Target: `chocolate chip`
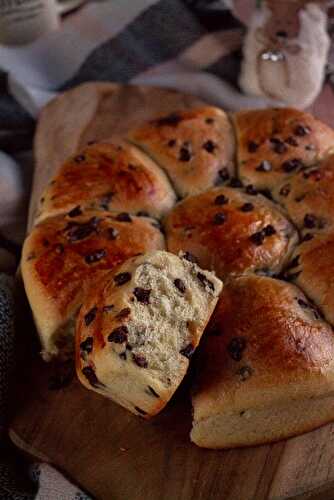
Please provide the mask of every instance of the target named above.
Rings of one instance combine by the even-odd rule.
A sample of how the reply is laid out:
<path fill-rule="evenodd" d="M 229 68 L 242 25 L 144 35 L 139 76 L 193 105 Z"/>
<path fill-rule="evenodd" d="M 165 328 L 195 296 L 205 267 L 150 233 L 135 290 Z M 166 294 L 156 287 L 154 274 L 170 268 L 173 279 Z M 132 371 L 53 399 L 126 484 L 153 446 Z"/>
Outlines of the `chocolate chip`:
<path fill-rule="evenodd" d="M 179 161 L 183 162 L 187 162 L 190 161 L 192 157 L 191 148 L 189 143 L 184 143 L 182 147 L 180 148 L 179 153 Z"/>
<path fill-rule="evenodd" d="M 181 354 L 187 358 L 189 359 L 193 354 L 195 350 L 195 348 L 191 343 L 187 345 L 187 346 L 180 350 L 180 354 Z"/>
<path fill-rule="evenodd" d="M 248 203 L 244 203 L 240 208 L 241 211 L 245 212 L 249 212 L 253 210 L 254 209 L 254 205 L 252 203 L 246 202 Z"/>
<path fill-rule="evenodd" d="M 104 195 L 103 196 L 100 201 L 100 205 L 102 209 L 107 210 L 109 209 L 109 205 L 112 200 L 113 197 L 115 193 L 113 192 L 109 192 Z"/>
<path fill-rule="evenodd" d="M 233 360 L 237 361 L 241 361 L 243 352 L 245 350 L 246 346 L 246 339 L 243 337 L 235 337 L 230 340 L 230 341 L 227 346 L 228 353 L 229 353 Z"/>
<path fill-rule="evenodd" d="M 93 346 L 93 337 L 87 337 L 84 341 L 80 343 L 80 350 L 88 354 L 92 352 Z"/>
<path fill-rule="evenodd" d="M 101 218 L 96 217 L 92 217 L 88 222 L 80 224 L 76 222 L 71 222 L 66 226 L 65 231 L 67 231 L 67 237 L 70 242 L 74 242 L 79 241 L 89 236 L 94 232 L 97 232 L 97 228 Z"/>
<path fill-rule="evenodd" d="M 107 305 L 102 308 L 102 311 L 106 313 L 107 313 L 113 310 L 114 309 L 114 305 L 110 304 L 112 305 Z"/>
<path fill-rule="evenodd" d="M 150 289 L 146 289 L 138 287 L 136 287 L 133 292 L 135 297 L 136 297 L 137 301 L 146 305 L 149 304 L 150 295 L 151 291 Z"/>
<path fill-rule="evenodd" d="M 88 313 L 84 316 L 85 325 L 88 326 L 90 325 L 95 318 L 96 316 L 97 311 L 97 307 L 96 306 L 92 308 L 91 308 Z"/>
<path fill-rule="evenodd" d="M 83 212 L 82 211 L 79 205 L 73 208 L 73 209 L 69 211 L 67 215 L 70 217 L 75 217 L 81 215 L 82 215 Z"/>
<path fill-rule="evenodd" d="M 197 263 L 197 259 L 194 255 L 189 252 L 188 253 L 187 251 L 182 254 L 182 258 L 192 263 Z"/>
<path fill-rule="evenodd" d="M 316 216 L 312 214 L 306 214 L 304 218 L 304 227 L 311 229 L 316 227 L 318 221 Z"/>
<path fill-rule="evenodd" d="M 255 187 L 251 184 L 250 184 L 246 186 L 245 191 L 247 194 L 252 195 L 257 195 L 258 193 L 258 192 Z"/>
<path fill-rule="evenodd" d="M 210 117 L 209 117 L 205 119 L 205 122 L 208 124 L 212 124 L 214 123 L 214 119 Z"/>
<path fill-rule="evenodd" d="M 253 374 L 253 370 L 251 367 L 247 366 L 243 366 L 237 371 L 237 375 L 238 375 L 241 381 L 245 381 L 249 379 L 252 375 Z"/>
<path fill-rule="evenodd" d="M 147 415 L 147 412 L 143 410 L 136 406 L 134 407 L 137 412 L 143 415 Z"/>
<path fill-rule="evenodd" d="M 314 235 L 310 233 L 306 233 L 303 237 L 301 241 L 304 242 L 312 240 L 314 237 Z"/>
<path fill-rule="evenodd" d="M 238 188 L 243 187 L 243 186 L 242 182 L 238 179 L 236 178 L 232 178 L 230 181 L 229 185 L 234 188 Z"/>
<path fill-rule="evenodd" d="M 198 272 L 197 275 L 198 280 L 199 280 L 204 287 L 208 286 L 210 289 L 214 291 L 214 284 L 209 280 L 208 279 L 203 273 Z"/>
<path fill-rule="evenodd" d="M 276 36 L 282 38 L 286 38 L 288 36 L 286 31 L 282 30 L 280 30 L 276 32 Z"/>
<path fill-rule="evenodd" d="M 127 341 L 128 333 L 128 328 L 124 325 L 123 325 L 116 328 L 110 333 L 108 337 L 108 341 L 120 344 L 125 342 Z"/>
<path fill-rule="evenodd" d="M 116 320 L 122 320 L 129 316 L 131 313 L 131 309 L 127 307 L 120 310 L 119 312 L 115 317 Z"/>
<path fill-rule="evenodd" d="M 55 247 L 55 251 L 57 254 L 61 254 L 64 253 L 64 245 L 60 243 L 58 243 Z"/>
<path fill-rule="evenodd" d="M 119 286 L 123 285 L 126 283 L 131 280 L 131 274 L 128 272 L 122 272 L 124 273 L 120 273 L 114 276 L 114 281 L 118 287 Z"/>
<path fill-rule="evenodd" d="M 299 124 L 294 129 L 294 134 L 298 136 L 304 136 L 310 133 L 311 129 L 307 126 Z"/>
<path fill-rule="evenodd" d="M 137 216 L 142 217 L 149 217 L 149 216 L 148 212 L 144 211 L 138 211 L 137 214 Z"/>
<path fill-rule="evenodd" d="M 290 145 L 296 147 L 298 146 L 298 143 L 294 137 L 290 136 L 286 139 L 285 138 L 285 142 Z"/>
<path fill-rule="evenodd" d="M 301 168 L 303 165 L 300 159 L 296 158 L 288 160 L 282 163 L 281 168 L 287 173 L 291 172 L 298 168 Z"/>
<path fill-rule="evenodd" d="M 264 235 L 267 237 L 271 236 L 277 233 L 274 227 L 270 224 L 263 228 Z"/>
<path fill-rule="evenodd" d="M 225 223 L 227 216 L 224 212 L 219 212 L 215 214 L 213 218 L 213 224 L 217 225 L 221 225 Z"/>
<path fill-rule="evenodd" d="M 48 247 L 50 243 L 46 238 L 43 238 L 42 243 L 42 244 L 44 247 Z"/>
<path fill-rule="evenodd" d="M 122 222 L 132 222 L 132 218 L 131 217 L 128 213 L 124 212 L 121 212 L 115 217 L 117 221 Z"/>
<path fill-rule="evenodd" d="M 85 155 L 81 154 L 74 157 L 75 164 L 76 163 L 80 163 L 86 160 L 86 159 Z"/>
<path fill-rule="evenodd" d="M 214 153 L 214 152 L 217 147 L 217 146 L 213 141 L 209 140 L 207 140 L 202 146 L 202 148 L 206 150 L 209 153 Z"/>
<path fill-rule="evenodd" d="M 265 189 L 264 189 L 260 191 L 262 195 L 271 200 L 273 199 L 271 191 L 267 188 Z"/>
<path fill-rule="evenodd" d="M 280 195 L 286 197 L 289 195 L 291 188 L 292 187 L 288 184 L 287 184 L 283 186 L 282 187 L 279 192 Z"/>
<path fill-rule="evenodd" d="M 151 123 L 158 126 L 176 126 L 182 121 L 182 117 L 177 113 L 172 113 L 168 115 L 152 121 Z"/>
<path fill-rule="evenodd" d="M 256 168 L 255 170 L 257 171 L 264 172 L 268 172 L 272 170 L 272 166 L 270 162 L 266 160 L 263 160 Z"/>
<path fill-rule="evenodd" d="M 176 140 L 174 139 L 170 139 L 172 140 L 169 140 L 167 144 L 169 148 L 170 147 L 174 147 L 176 144 Z"/>
<path fill-rule="evenodd" d="M 88 264 L 90 264 L 98 262 L 107 255 L 107 251 L 104 249 L 98 249 L 93 252 L 85 256 L 85 262 Z"/>
<path fill-rule="evenodd" d="M 127 358 L 126 351 L 125 351 L 121 353 L 120 352 L 119 356 L 122 360 L 126 360 Z"/>
<path fill-rule="evenodd" d="M 40 198 L 40 203 L 43 204 L 45 200 L 45 198 L 43 197 Z"/>
<path fill-rule="evenodd" d="M 102 385 L 103 386 L 97 378 L 96 374 L 92 367 L 88 366 L 82 369 L 82 373 L 86 378 L 90 384 L 92 386 L 96 388 L 97 388 Z"/>
<path fill-rule="evenodd" d="M 228 169 L 225 167 L 218 171 L 219 178 L 224 182 L 228 180 L 229 180 L 230 176 Z"/>
<path fill-rule="evenodd" d="M 150 386 L 148 386 L 148 390 L 150 394 L 157 398 L 159 398 L 160 397 L 158 393 Z"/>
<path fill-rule="evenodd" d="M 140 355 L 132 354 L 133 361 L 140 367 L 145 368 L 149 367 L 148 366 L 148 363 L 145 357 Z"/>
<path fill-rule="evenodd" d="M 186 289 L 186 287 L 184 283 L 181 279 L 178 278 L 174 280 L 174 284 L 177 289 L 182 293 L 185 293 Z"/>
<path fill-rule="evenodd" d="M 308 144 L 305 146 L 305 150 L 309 151 L 313 151 L 317 148 L 314 147 L 316 146 L 312 144 Z"/>
<path fill-rule="evenodd" d="M 256 152 L 259 147 L 259 146 L 256 142 L 252 141 L 249 141 L 248 144 L 248 152 L 252 153 Z"/>
<path fill-rule="evenodd" d="M 265 238 L 264 232 L 260 231 L 259 232 L 253 233 L 250 237 L 251 242 L 255 244 L 256 246 L 260 246 L 262 245 Z"/>
<path fill-rule="evenodd" d="M 112 227 L 110 227 L 107 229 L 107 233 L 108 239 L 113 240 L 115 240 L 117 237 L 119 233 L 118 230 Z"/>
<path fill-rule="evenodd" d="M 228 199 L 225 195 L 222 194 L 215 197 L 214 204 L 218 205 L 222 205 L 227 204 L 229 200 Z"/>
<path fill-rule="evenodd" d="M 287 151 L 287 147 L 282 140 L 281 140 L 277 138 L 273 137 L 269 139 L 272 145 L 272 149 L 278 154 L 282 154 L 286 152 Z"/>
<path fill-rule="evenodd" d="M 294 201 L 296 202 L 300 202 L 304 200 L 306 196 L 306 192 L 305 194 L 300 195 L 296 197 L 295 197 Z"/>

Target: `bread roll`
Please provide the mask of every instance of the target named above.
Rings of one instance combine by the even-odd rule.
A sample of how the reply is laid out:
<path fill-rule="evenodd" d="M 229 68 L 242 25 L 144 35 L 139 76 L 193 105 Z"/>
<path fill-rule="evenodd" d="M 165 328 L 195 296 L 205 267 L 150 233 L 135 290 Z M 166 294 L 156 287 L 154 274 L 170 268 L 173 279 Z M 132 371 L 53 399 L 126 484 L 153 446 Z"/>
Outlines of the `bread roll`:
<path fill-rule="evenodd" d="M 334 221 L 334 156 L 332 155 L 320 163 L 315 166 L 304 169 L 296 173 L 284 182 L 276 187 L 273 192 L 273 197 L 285 208 L 291 219 L 297 226 L 301 230 L 309 232 L 317 232 L 322 229 L 332 229 Z"/>
<path fill-rule="evenodd" d="M 326 233 L 315 235 L 307 232 L 304 237 L 304 241 L 296 248 L 288 265 L 285 275 L 288 279 L 296 283 L 317 306 L 319 310 L 334 327 L 334 233 Z"/>
<path fill-rule="evenodd" d="M 241 190 L 228 187 L 218 187 L 196 196 L 190 197 L 177 204 L 167 217 L 165 224 L 168 250 L 172 252 L 187 251 L 196 257 L 200 266 L 206 269 L 214 270 L 219 277 L 223 278 L 230 274 L 239 274 L 245 272 L 259 272 L 265 274 L 273 274 L 279 272 L 286 262 L 297 241 L 297 234 L 293 227 L 276 206 L 264 197 L 251 190 L 251 194 Z"/>
<path fill-rule="evenodd" d="M 334 131 L 311 115 L 295 109 L 289 108 L 241 111 L 233 115 L 233 119 L 237 138 L 237 151 L 239 175 L 241 181 L 246 184 L 254 184 L 258 190 L 273 189 L 277 183 L 285 182 L 291 174 L 306 166 L 311 165 L 329 153 L 334 148 Z"/>
<path fill-rule="evenodd" d="M 192 110 L 182 111 L 158 118 L 130 132 L 129 139 L 145 151 L 164 169 L 174 185 L 178 194 L 182 197 L 202 192 L 218 183 L 219 184 L 235 176 L 233 160 L 235 148 L 233 132 L 228 118 L 224 112 L 217 108 L 209 106 Z"/>
<path fill-rule="evenodd" d="M 225 284 L 224 289 L 204 339 L 198 364 L 198 385 L 193 396 L 194 418 L 190 439 L 199 446 L 210 448 L 224 448 L 255 445 L 271 442 L 311 430 L 334 419 L 334 338 L 332 328 L 320 318 L 313 306 L 296 286 L 272 278 L 250 275 L 236 278 Z"/>
<path fill-rule="evenodd" d="M 40 200 L 38 215 L 38 220 L 79 208 L 124 211 L 134 214 L 141 212 L 159 218 L 174 206 L 176 196 L 164 172 L 142 152 L 135 147 L 123 141 L 114 141 L 114 143 L 103 142 L 90 145 L 70 159 L 61 167 L 44 192 Z"/>
<path fill-rule="evenodd" d="M 91 289 L 78 317 L 76 331 L 76 364 L 78 377 L 86 387 L 112 399 L 134 413 L 147 418 L 159 412 L 170 399 L 186 373 L 190 358 L 197 346 L 207 322 L 216 303 L 223 284 L 211 273 L 202 270 L 195 264 L 185 259 L 163 251 L 157 251 L 130 259 L 106 275 L 98 286 Z"/>
<path fill-rule="evenodd" d="M 164 239 L 154 220 L 149 218 L 130 216 L 126 213 L 95 211 L 87 211 L 83 214 L 60 216 L 48 219 L 36 226 L 24 242 L 21 265 L 24 284 L 42 344 L 42 353 L 45 360 L 49 360 L 53 356 L 59 355 L 66 357 L 73 352 L 74 317 L 82 302 L 85 287 L 102 272 L 111 269 L 129 257 L 151 250 L 164 248 Z"/>

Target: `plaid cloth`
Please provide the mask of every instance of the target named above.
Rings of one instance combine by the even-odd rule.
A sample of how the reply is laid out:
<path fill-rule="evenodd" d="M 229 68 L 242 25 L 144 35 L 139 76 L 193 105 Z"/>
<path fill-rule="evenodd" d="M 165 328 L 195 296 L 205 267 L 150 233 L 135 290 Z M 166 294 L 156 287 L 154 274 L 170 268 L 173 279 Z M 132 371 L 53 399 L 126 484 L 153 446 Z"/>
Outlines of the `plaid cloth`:
<path fill-rule="evenodd" d="M 6 400 L 13 371 L 14 345 L 13 308 L 13 281 L 9 274 L 14 274 L 20 255 L 20 248 L 25 234 L 27 209 L 33 169 L 31 151 L 35 120 L 41 107 L 59 92 L 85 81 L 99 80 L 164 86 L 196 94 L 210 102 L 229 109 L 267 106 L 267 102 L 257 98 L 250 98 L 241 94 L 237 85 L 241 59 L 241 45 L 245 28 L 233 11 L 233 2 L 229 0 L 110 0 L 87 3 L 77 12 L 65 18 L 59 30 L 48 34 L 29 45 L 21 47 L 0 47 L 0 430 L 1 434 L 0 457 L 0 499 L 14 499 L 69 500 L 90 498 L 47 464 L 29 464 L 16 453 L 6 436 Z"/>

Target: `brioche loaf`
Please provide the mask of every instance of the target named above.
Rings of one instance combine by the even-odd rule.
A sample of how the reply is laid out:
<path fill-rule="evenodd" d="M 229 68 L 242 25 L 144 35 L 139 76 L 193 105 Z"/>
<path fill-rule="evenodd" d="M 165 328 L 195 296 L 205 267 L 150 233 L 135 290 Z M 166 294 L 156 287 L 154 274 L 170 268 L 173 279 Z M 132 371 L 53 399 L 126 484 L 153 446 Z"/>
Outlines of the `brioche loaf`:
<path fill-rule="evenodd" d="M 125 213 L 88 211 L 78 211 L 50 218 L 37 225 L 26 239 L 23 247 L 21 267 L 25 288 L 35 320 L 36 326 L 42 342 L 42 352 L 45 359 L 59 354 L 66 356 L 73 351 L 73 339 L 75 315 L 82 302 L 85 287 L 101 272 L 111 269 L 131 256 L 152 250 L 164 248 L 164 239 L 154 220 L 149 218 L 131 216 Z"/>
<path fill-rule="evenodd" d="M 197 110 L 183 111 L 157 118 L 131 131 L 126 137 L 89 145 L 63 165 L 42 196 L 38 218 L 42 222 L 34 228 L 24 244 L 22 260 L 23 279 L 41 339 L 45 359 L 57 354 L 63 356 L 73 349 L 73 330 L 76 322 L 76 361 L 78 377 L 85 386 L 113 399 L 133 412 L 147 418 L 159 412 L 171 397 L 187 370 L 190 356 L 197 345 L 221 291 L 221 282 L 209 271 L 214 271 L 226 284 L 202 345 L 197 365 L 197 383 L 193 398 L 194 422 L 191 437 L 197 445 L 213 448 L 249 445 L 273 441 L 309 430 L 334 419 L 333 378 L 333 340 L 334 310 L 332 276 L 334 272 L 333 185 L 334 131 L 307 113 L 292 109 L 247 110 L 227 116 L 221 109 L 208 106 Z M 180 251 L 186 258 L 176 257 Z"/>
<path fill-rule="evenodd" d="M 215 306 L 222 287 L 221 282 L 211 273 L 202 270 L 194 263 L 167 252 L 157 251 L 129 259 L 106 275 L 97 288 L 91 289 L 79 314 L 76 333 L 76 363 L 78 377 L 87 388 L 94 390 L 114 400 L 131 411 L 146 418 L 158 413 L 170 399 L 186 373 L 190 358 L 197 346 L 207 322 Z"/>

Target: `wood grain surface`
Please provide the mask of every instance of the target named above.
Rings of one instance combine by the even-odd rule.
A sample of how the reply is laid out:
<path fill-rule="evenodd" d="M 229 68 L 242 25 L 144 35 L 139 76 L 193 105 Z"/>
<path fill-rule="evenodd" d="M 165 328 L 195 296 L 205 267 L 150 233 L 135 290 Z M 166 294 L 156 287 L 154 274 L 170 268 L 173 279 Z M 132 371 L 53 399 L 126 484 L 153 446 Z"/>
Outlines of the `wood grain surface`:
<path fill-rule="evenodd" d="M 19 350 L 17 386 L 13 394 L 10 436 L 13 442 L 23 450 L 36 458 L 52 463 L 97 499 L 116 500 L 260 500 L 299 499 L 332 500 L 334 496 L 334 423 L 310 433 L 271 445 L 236 450 L 218 451 L 200 449 L 190 443 L 191 409 L 189 394 L 190 374 L 162 414 L 150 421 L 145 421 L 131 414 L 112 402 L 82 387 L 76 379 L 72 362 L 66 365 L 46 364 L 38 357 L 39 345 L 23 292 L 19 287 L 17 338 Z M 159 113 L 201 104 L 198 99 L 164 90 L 103 84 L 86 84 L 61 96 L 47 106 L 41 115 L 35 141 L 36 167 L 30 217 L 31 224 L 37 200 L 44 186 L 61 162 L 89 140 L 105 138 L 125 131 L 134 124 Z"/>

